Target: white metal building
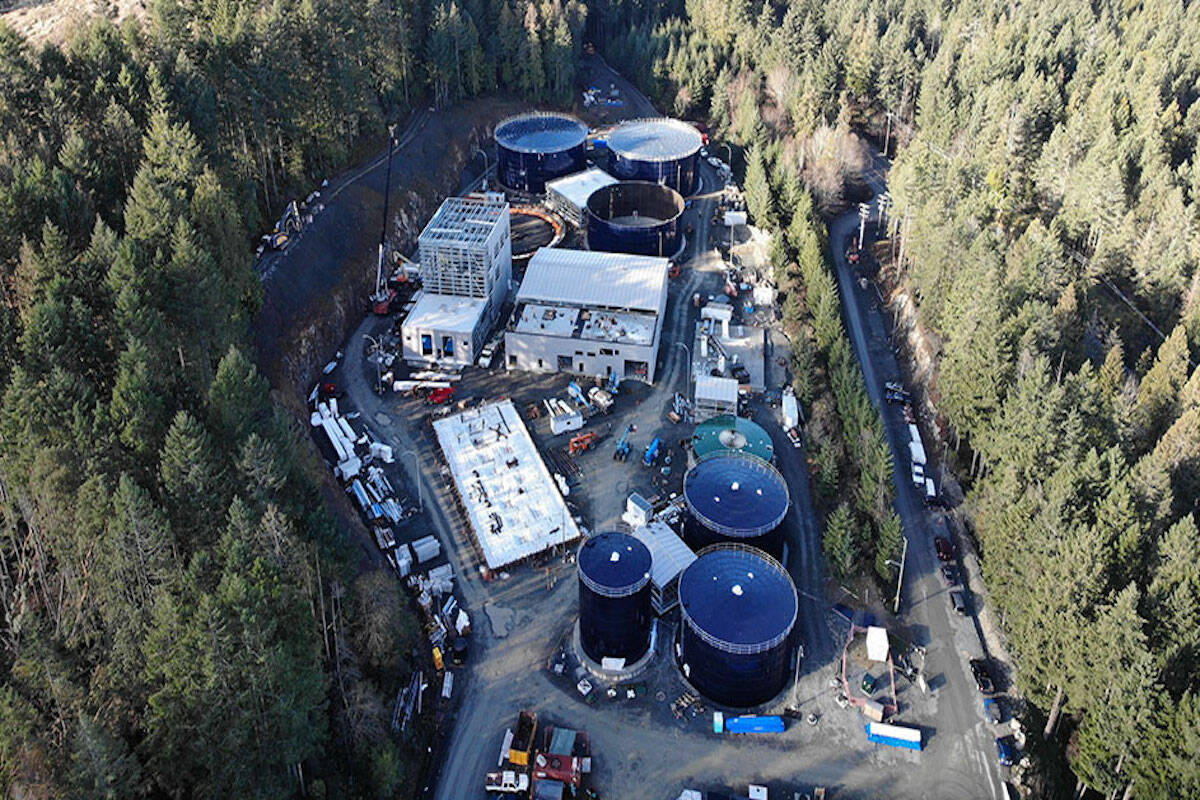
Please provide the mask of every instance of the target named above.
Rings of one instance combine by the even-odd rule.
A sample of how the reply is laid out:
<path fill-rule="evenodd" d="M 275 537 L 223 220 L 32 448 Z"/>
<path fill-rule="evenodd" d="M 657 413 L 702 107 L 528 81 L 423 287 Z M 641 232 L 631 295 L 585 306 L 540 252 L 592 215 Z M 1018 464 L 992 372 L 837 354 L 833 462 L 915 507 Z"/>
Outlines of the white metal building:
<path fill-rule="evenodd" d="M 434 422 L 434 431 L 453 477 L 456 490 L 484 559 L 490 569 L 498 569 L 552 547 L 579 539 L 580 532 L 560 492 L 511 400 L 504 400 L 454 414 Z"/>
<path fill-rule="evenodd" d="M 532 256 L 517 296 L 516 307 L 505 334 L 506 365 L 509 369 L 548 372 L 558 371 L 593 376 L 615 376 L 653 382 L 668 291 L 668 259 L 647 256 L 542 248 Z"/>
<path fill-rule="evenodd" d="M 410 362 L 432 362 L 467 365 L 475 361 L 487 338 L 488 328 L 486 317 L 487 300 L 480 298 L 426 293 L 422 291 L 417 293 L 414 304 L 403 323 L 402 337 L 403 359 Z"/>
<path fill-rule="evenodd" d="M 567 220 L 578 227 L 582 226 L 588 198 L 598 189 L 617 183 L 618 180 L 599 168 L 591 168 L 584 171 L 548 182 L 546 186 L 547 192 L 546 199 L 549 206 Z"/>
<path fill-rule="evenodd" d="M 694 388 L 694 416 L 697 424 L 717 416 L 737 414 L 739 387 L 737 379 L 701 374 L 696 377 Z"/>
<path fill-rule="evenodd" d="M 651 600 L 655 613 L 661 616 L 678 604 L 678 575 L 698 558 L 682 539 L 664 522 L 655 520 L 634 530 L 632 535 L 641 541 L 651 551 Z"/>

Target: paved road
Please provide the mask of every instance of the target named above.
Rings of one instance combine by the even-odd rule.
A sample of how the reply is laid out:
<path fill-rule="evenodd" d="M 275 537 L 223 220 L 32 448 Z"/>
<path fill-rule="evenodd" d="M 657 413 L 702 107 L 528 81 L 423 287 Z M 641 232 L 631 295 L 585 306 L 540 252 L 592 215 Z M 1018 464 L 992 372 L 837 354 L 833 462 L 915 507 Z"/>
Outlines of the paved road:
<path fill-rule="evenodd" d="M 837 218 L 830 227 L 830 240 L 847 329 L 863 370 L 871 402 L 882 413 L 894 461 L 894 479 L 897 491 L 896 509 L 902 520 L 908 547 L 900 611 L 912 630 L 923 633 L 916 642 L 927 646 L 926 671 L 937 700 L 938 715 L 931 721 L 915 718 L 913 722 L 936 729 L 925 754 L 944 765 L 940 778 L 948 787 L 957 787 L 961 797 L 1004 797 L 994 741 L 995 736 L 1007 733 L 988 724 L 983 716 L 981 697 L 974 685 L 966 659 L 982 655 L 982 648 L 972 621 L 952 612 L 933 547 L 934 533 L 947 530 L 940 514 L 926 508 L 909 475 L 908 428 L 898 408 L 883 403 L 883 383 L 902 378 L 889 337 L 887 313 L 880 308 L 873 285 L 863 289 L 858 282 L 859 275 L 845 259 L 844 244 L 848 236 L 857 236 L 860 220 L 856 209 Z M 877 155 L 867 178 L 876 195 L 886 190 L 887 160 Z M 874 218 L 867 223 L 869 232 L 874 228 Z"/>

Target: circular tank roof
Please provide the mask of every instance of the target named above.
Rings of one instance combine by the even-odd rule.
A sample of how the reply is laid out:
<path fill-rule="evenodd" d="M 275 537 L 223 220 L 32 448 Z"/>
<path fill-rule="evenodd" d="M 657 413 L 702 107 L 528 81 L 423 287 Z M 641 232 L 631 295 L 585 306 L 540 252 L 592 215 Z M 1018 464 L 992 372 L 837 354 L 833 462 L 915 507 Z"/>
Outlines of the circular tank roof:
<path fill-rule="evenodd" d="M 613 130 L 607 138 L 608 149 L 622 157 L 645 161 L 666 161 L 685 158 L 695 154 L 702 145 L 701 135 L 695 127 L 679 120 L 665 118 L 634 120 L 623 123 Z"/>
<path fill-rule="evenodd" d="M 651 566 L 651 554 L 645 544 L 631 535 L 615 531 L 600 533 L 592 536 L 581 546 L 578 556 L 579 577 L 590 590 L 602 595 L 618 597 L 633 594 L 648 583 Z"/>
<path fill-rule="evenodd" d="M 725 451 L 714 453 L 700 461 L 684 475 L 684 496 L 690 510 L 703 525 L 716 532 L 733 537 L 751 537 L 763 534 L 775 528 L 787 513 L 789 498 L 787 485 L 780 473 L 763 460 L 741 453 Z"/>
<path fill-rule="evenodd" d="M 692 627 L 708 644 L 732 652 L 756 652 L 774 647 L 785 639 L 793 627 L 798 611 L 797 593 L 790 577 L 777 561 L 755 549 L 737 546 L 716 546 L 702 551 L 698 559 L 686 568 L 679 579 L 679 598 L 682 610 Z"/>
<path fill-rule="evenodd" d="M 730 415 L 723 415 L 708 420 L 697 427 L 693 437 L 693 449 L 698 459 L 702 459 L 713 453 L 719 453 L 727 451 L 740 451 L 769 462 L 774 456 L 774 447 L 770 436 L 762 427 L 750 420 Z"/>
<path fill-rule="evenodd" d="M 496 125 L 494 137 L 499 145 L 513 151 L 528 153 L 558 152 L 582 145 L 586 140 L 588 128 L 582 121 L 566 115 L 550 114 L 524 114 L 504 119 Z"/>
<path fill-rule="evenodd" d="M 615 226 L 635 227 L 649 227 L 677 219 L 685 209 L 685 202 L 679 193 L 667 186 L 645 181 L 623 181 L 596 189 L 588 198 L 587 209 L 590 214 Z"/>

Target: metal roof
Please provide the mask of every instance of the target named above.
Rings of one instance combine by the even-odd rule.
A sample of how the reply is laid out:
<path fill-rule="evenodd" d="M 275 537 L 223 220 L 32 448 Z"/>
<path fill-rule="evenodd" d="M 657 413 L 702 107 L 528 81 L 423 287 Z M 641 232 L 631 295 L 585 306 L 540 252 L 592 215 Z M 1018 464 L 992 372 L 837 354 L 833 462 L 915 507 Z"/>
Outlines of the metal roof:
<path fill-rule="evenodd" d="M 591 168 L 585 171 L 547 182 L 546 187 L 548 192 L 553 192 L 564 198 L 574 206 L 581 210 L 586 207 L 587 200 L 595 191 L 618 182 L 618 180 L 599 168 Z"/>
<path fill-rule="evenodd" d="M 679 595 L 682 612 L 690 625 L 709 644 L 731 652 L 759 652 L 775 646 L 784 640 L 794 625 L 798 610 L 797 592 L 789 575 L 775 560 L 752 548 L 720 546 L 704 551 L 680 576 Z"/>
<path fill-rule="evenodd" d="M 500 225 L 508 225 L 509 205 L 502 194 L 488 193 L 481 195 L 472 195 L 446 198 L 425 227 L 419 238 L 420 244 L 445 243 L 467 245 L 479 245 L 485 243 L 493 230 Z"/>
<path fill-rule="evenodd" d="M 757 536 L 772 530 L 782 522 L 789 505 L 788 487 L 781 474 L 765 461 L 741 453 L 726 452 L 714 454 L 700 461 L 684 475 L 684 497 L 690 511 L 706 528 L 727 536 L 740 537 Z"/>
<path fill-rule="evenodd" d="M 419 292 L 415 304 L 404 321 L 403 327 L 422 328 L 441 332 L 472 333 L 487 307 L 487 299 Z"/>
<path fill-rule="evenodd" d="M 568 115 L 544 113 L 529 113 L 517 115 L 504 119 L 496 125 L 494 136 L 496 143 L 509 150 L 526 153 L 558 152 L 585 144 L 589 128 L 581 121 Z"/>
<path fill-rule="evenodd" d="M 590 308 L 629 309 L 656 313 L 663 307 L 668 288 L 668 258 L 551 248 L 541 248 L 531 258 L 517 295 L 517 302 L 537 302 L 573 305 Z"/>
<path fill-rule="evenodd" d="M 633 536 L 647 546 L 651 554 L 651 580 L 654 586 L 661 588 L 666 586 L 697 558 L 695 554 L 679 536 L 667 525 L 660 521 L 652 521 L 647 525 L 633 531 Z"/>
<path fill-rule="evenodd" d="M 732 404 L 736 404 L 738 397 L 738 383 L 736 379 L 706 375 L 697 375 L 695 385 L 695 396 L 698 402 L 704 400 L 714 400 Z"/>
<path fill-rule="evenodd" d="M 608 136 L 607 143 L 610 150 L 625 158 L 647 161 L 665 161 L 689 157 L 698 151 L 702 145 L 701 133 L 688 123 L 668 118 L 629 120 L 615 128 Z"/>
<path fill-rule="evenodd" d="M 643 543 L 629 534 L 611 531 L 597 534 L 589 538 L 580 548 L 578 556 L 579 577 L 582 583 L 594 592 L 604 597 L 623 597 L 635 593 L 650 581 L 651 553 Z"/>

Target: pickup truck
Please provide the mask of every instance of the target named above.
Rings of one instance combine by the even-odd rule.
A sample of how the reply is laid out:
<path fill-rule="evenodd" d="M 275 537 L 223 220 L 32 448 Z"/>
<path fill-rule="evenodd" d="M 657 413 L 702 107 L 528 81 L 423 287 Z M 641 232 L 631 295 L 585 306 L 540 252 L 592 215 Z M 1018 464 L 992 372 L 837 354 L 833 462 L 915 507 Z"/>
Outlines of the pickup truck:
<path fill-rule="evenodd" d="M 495 792 L 507 794 L 523 794 L 529 789 L 529 778 L 528 774 L 511 770 L 506 770 L 501 772 L 492 772 L 486 774 L 485 790 L 489 792 Z"/>

